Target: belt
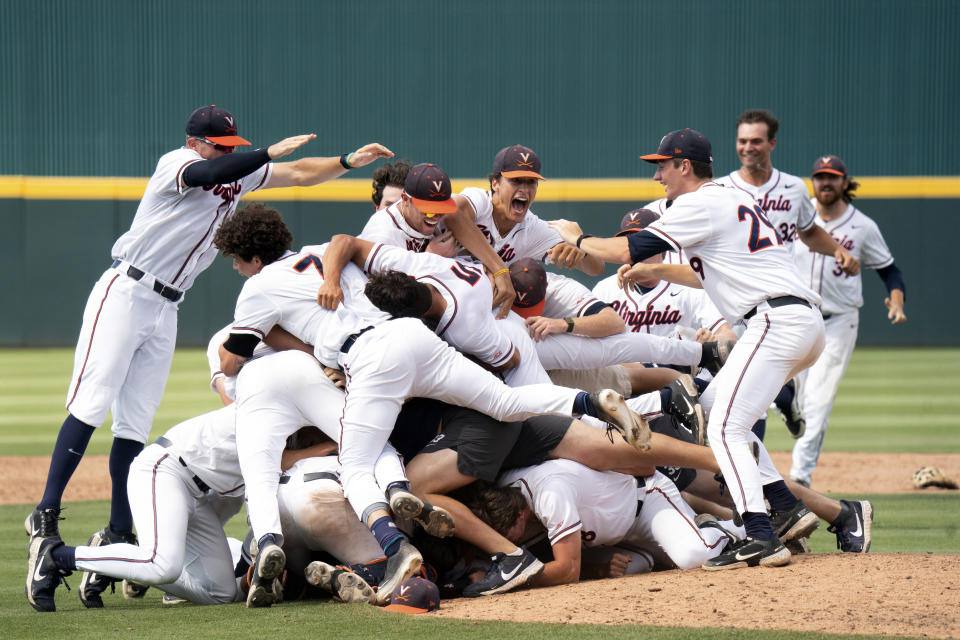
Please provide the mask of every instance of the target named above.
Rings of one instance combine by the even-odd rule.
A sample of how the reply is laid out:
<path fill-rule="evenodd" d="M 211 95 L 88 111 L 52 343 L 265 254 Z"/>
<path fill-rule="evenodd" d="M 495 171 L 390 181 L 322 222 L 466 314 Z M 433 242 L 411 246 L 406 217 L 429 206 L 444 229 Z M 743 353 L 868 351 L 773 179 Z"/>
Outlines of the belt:
<path fill-rule="evenodd" d="M 807 307 L 811 307 L 810 303 L 805 299 L 790 295 L 768 299 L 766 301 L 771 308 L 775 308 L 795 304 L 800 304 Z M 744 315 L 744 319 L 747 320 L 751 319 L 757 312 L 757 308 L 756 306 Z"/>
<path fill-rule="evenodd" d="M 822 312 L 821 311 L 823 320 L 826 320 L 832 317 L 833 315 L 834 314 L 828 313 L 824 313 Z"/>
<path fill-rule="evenodd" d="M 331 480 L 338 483 L 340 482 L 339 474 L 328 472 L 312 472 L 303 474 L 303 482 L 308 482 L 323 479 Z M 279 478 L 279 484 L 286 484 L 290 482 L 291 476 L 284 474 Z"/>
<path fill-rule="evenodd" d="M 182 299 L 183 295 L 182 291 L 164 284 L 160 281 L 154 278 L 153 290 L 164 298 L 172 302 L 177 302 Z M 136 281 L 140 281 L 144 277 L 145 272 L 131 265 L 130 264 L 124 273 L 129 277 Z M 120 265 L 122 261 L 118 259 L 113 261 L 111 268 L 116 268 Z"/>
<path fill-rule="evenodd" d="M 368 326 L 358 332 L 352 334 L 348 336 L 340 348 L 340 352 L 347 354 L 360 335 L 374 328 L 374 326 Z"/>
<path fill-rule="evenodd" d="M 643 504 L 643 498 L 638 496 L 642 496 L 646 494 L 642 490 L 645 486 L 645 478 L 641 476 L 635 476 L 637 481 L 638 495 L 635 519 L 639 517 L 640 515 Z"/>
<path fill-rule="evenodd" d="M 184 458 L 178 456 L 179 463 L 186 469 L 188 473 L 191 473 L 193 481 L 200 491 L 205 493 L 210 491 L 210 487 L 201 479 L 196 475 L 191 472 L 187 464 L 183 459 Z M 171 447 L 173 443 L 168 439 L 163 436 L 156 438 L 155 444 L 165 448 Z"/>

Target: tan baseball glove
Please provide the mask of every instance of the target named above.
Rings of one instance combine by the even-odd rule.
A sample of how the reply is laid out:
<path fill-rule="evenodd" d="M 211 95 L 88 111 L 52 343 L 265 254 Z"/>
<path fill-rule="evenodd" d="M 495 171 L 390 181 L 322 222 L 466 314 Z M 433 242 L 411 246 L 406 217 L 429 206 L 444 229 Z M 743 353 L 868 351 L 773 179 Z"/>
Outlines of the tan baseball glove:
<path fill-rule="evenodd" d="M 939 467 L 931 466 L 925 466 L 913 473 L 913 484 L 916 489 L 924 489 L 930 487 L 937 487 L 949 489 L 958 489 L 958 483 L 946 475 Z"/>

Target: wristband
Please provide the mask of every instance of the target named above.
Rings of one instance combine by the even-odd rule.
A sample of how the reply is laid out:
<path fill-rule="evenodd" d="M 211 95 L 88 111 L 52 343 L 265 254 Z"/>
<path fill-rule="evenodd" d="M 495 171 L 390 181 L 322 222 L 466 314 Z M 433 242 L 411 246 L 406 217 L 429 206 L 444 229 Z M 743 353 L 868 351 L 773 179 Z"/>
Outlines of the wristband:
<path fill-rule="evenodd" d="M 342 154 L 339 159 L 341 166 L 347 170 L 354 168 L 349 162 L 349 156 L 353 156 L 353 152 L 349 154 Z"/>
<path fill-rule="evenodd" d="M 567 324 L 566 334 L 567 333 L 572 333 L 574 328 L 574 319 L 570 317 L 563 318 Z"/>
<path fill-rule="evenodd" d="M 509 268 L 504 268 L 502 269 L 497 271 L 493 273 L 493 277 L 495 278 L 500 276 L 501 275 L 509 273 Z"/>
<path fill-rule="evenodd" d="M 581 248 L 581 244 L 584 239 L 594 237 L 593 235 L 584 233 L 580 235 L 576 241 L 575 246 L 579 249 Z"/>

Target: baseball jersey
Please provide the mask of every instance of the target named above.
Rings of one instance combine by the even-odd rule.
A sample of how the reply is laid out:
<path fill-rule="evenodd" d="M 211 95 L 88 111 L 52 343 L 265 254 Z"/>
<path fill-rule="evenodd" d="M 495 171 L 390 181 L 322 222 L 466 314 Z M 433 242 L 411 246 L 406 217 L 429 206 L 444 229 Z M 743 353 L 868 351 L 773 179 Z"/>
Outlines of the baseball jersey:
<path fill-rule="evenodd" d="M 624 537 L 635 521 L 640 490 L 634 477 L 611 471 L 596 471 L 572 460 L 559 459 L 547 461 L 539 465 L 506 471 L 499 478 L 498 485 L 519 488 L 531 509 L 545 527 L 551 545 L 571 534 L 581 531 L 581 538 L 585 546 L 598 546 L 614 544 Z"/>
<path fill-rule="evenodd" d="M 833 257 L 817 253 L 798 242 L 794 248 L 795 257 L 801 274 L 808 285 L 822 296 L 821 310 L 828 315 L 857 309 L 863 305 L 861 275 L 849 276 L 838 267 Z M 849 203 L 842 215 L 828 222 L 817 215 L 814 222 L 825 230 L 854 257 L 860 261 L 863 268 L 881 269 L 892 264 L 894 259 L 875 222 Z"/>
<path fill-rule="evenodd" d="M 718 183 L 736 188 L 751 195 L 766 213 L 768 220 L 772 223 L 785 246 L 791 247 L 798 238 L 797 231 L 809 229 L 813 224 L 816 213 L 806 186 L 801 178 L 773 169 L 770 179 L 764 185 L 755 186 L 747 182 L 735 171 L 724 177 L 717 179 Z"/>
<path fill-rule="evenodd" d="M 399 201 L 373 214 L 358 237 L 364 240 L 405 248 L 410 251 L 423 252 L 434 235 L 426 235 L 412 228 L 405 220 L 400 210 Z"/>
<path fill-rule="evenodd" d="M 358 266 L 349 263 L 343 269 L 341 279 L 344 301 L 335 311 L 329 311 L 316 302 L 317 291 L 323 283 L 322 257 L 327 245 L 304 246 L 297 254 L 291 253 L 266 266 L 257 274 L 247 279 L 238 298 L 231 333 L 253 335 L 261 341 L 273 326 L 278 325 L 307 344 L 314 344 L 316 358 L 326 366 L 337 367 L 340 348 L 348 336 L 365 328 L 390 319 L 388 315 L 373 306 L 362 293 L 367 279 Z"/>
<path fill-rule="evenodd" d="M 593 293 L 597 298 L 610 302 L 610 306 L 621 316 L 630 331 L 647 333 L 664 337 L 676 337 L 682 328 L 696 330 L 702 327 L 714 332 L 725 320 L 703 289 L 695 289 L 663 281 L 647 291 L 636 285 L 621 290 L 617 285 L 617 276 L 613 275 L 600 281 L 593 289 Z"/>
<path fill-rule="evenodd" d="M 547 288 L 542 316 L 552 318 L 581 317 L 597 313 L 608 305 L 596 297 L 586 286 L 571 278 L 551 272 L 547 272 Z"/>
<path fill-rule="evenodd" d="M 509 360 L 514 350 L 512 342 L 500 329 L 492 312 L 492 289 L 490 281 L 481 268 L 429 253 L 415 253 L 396 246 L 377 244 L 369 252 L 364 269 L 368 273 L 396 270 L 415 277 L 417 281 L 434 286 L 446 302 L 446 307 L 435 329 L 436 334 L 457 349 L 475 356 L 482 361 L 495 367 L 502 365 Z"/>
<path fill-rule="evenodd" d="M 236 405 L 232 404 L 187 420 L 176 425 L 167 431 L 163 436 L 172 443 L 168 449 L 185 462 L 190 471 L 197 475 L 212 489 L 222 494 L 242 493 L 244 483 L 240 468 L 236 446 L 235 425 Z"/>
<path fill-rule="evenodd" d="M 210 383 L 210 390 L 217 391 L 215 383 L 218 378 L 224 378 L 224 392 L 232 399 L 236 400 L 236 376 L 226 376 L 220 368 L 220 359 L 219 348 L 227 339 L 231 331 L 231 324 L 216 332 L 209 342 L 206 353 L 211 374 Z M 262 341 L 255 348 L 251 360 L 275 351 Z"/>
<path fill-rule="evenodd" d="M 710 181 L 703 184 L 695 191 L 679 195 L 663 217 L 649 225 L 646 229 L 676 249 L 684 248 L 689 262 L 706 292 L 728 323 L 733 325 L 758 304 L 770 298 L 790 295 L 805 299 L 816 306 L 821 301 L 816 293 L 803 285 L 791 253 L 786 248 L 755 200 L 746 192 Z"/>
<path fill-rule="evenodd" d="M 549 251 L 555 246 L 563 242 L 562 237 L 542 220 L 528 210 L 522 221 L 517 224 L 502 237 L 496 226 L 493 216 L 493 207 L 490 191 L 470 186 L 459 194 L 467 199 L 475 213 L 475 223 L 505 264 L 509 265 L 514 260 L 522 258 L 533 258 L 547 263 Z"/>
<path fill-rule="evenodd" d="M 685 255 L 682 249 L 678 251 L 668 251 L 664 252 L 663 262 L 666 264 L 687 264 Z M 667 198 L 661 198 L 647 204 L 643 207 L 658 214 L 662 217 L 668 209 L 667 202 Z"/>
<path fill-rule="evenodd" d="M 123 260 L 181 290 L 189 289 L 197 276 L 211 264 L 218 252 L 212 243 L 214 233 L 222 223 L 233 215 L 239 198 L 245 194 L 263 187 L 269 180 L 272 168 L 269 163 L 233 183 L 199 187 L 189 187 L 183 184 L 183 172 L 190 164 L 204 160 L 199 153 L 185 147 L 170 152 L 161 157 L 140 202 L 131 227 L 113 245 L 111 252 L 112 258 Z"/>

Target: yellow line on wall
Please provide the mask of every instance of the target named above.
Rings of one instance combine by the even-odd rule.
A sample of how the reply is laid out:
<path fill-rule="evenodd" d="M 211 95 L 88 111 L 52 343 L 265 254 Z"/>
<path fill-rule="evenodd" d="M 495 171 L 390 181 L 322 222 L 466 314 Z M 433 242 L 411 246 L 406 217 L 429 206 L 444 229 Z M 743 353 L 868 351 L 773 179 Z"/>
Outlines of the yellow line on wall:
<path fill-rule="evenodd" d="M 88 177 L 0 176 L 0 198 L 42 200 L 137 200 L 141 198 L 147 182 L 147 178 Z M 646 202 L 662 197 L 662 186 L 649 179 L 615 179 L 553 179 L 542 182 L 536 199 L 542 202 L 589 201 Z M 912 176 L 908 177 L 856 177 L 861 184 L 857 193 L 860 198 L 892 199 L 921 198 L 960 198 L 960 176 Z M 251 194 L 248 198 L 276 201 L 370 201 L 371 187 L 369 179 L 339 179 L 316 186 L 273 189 L 266 192 Z M 469 186 L 487 187 L 484 179 L 456 179 L 452 181 L 455 193 Z"/>

